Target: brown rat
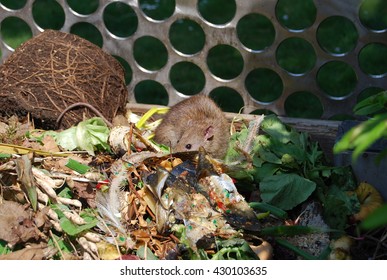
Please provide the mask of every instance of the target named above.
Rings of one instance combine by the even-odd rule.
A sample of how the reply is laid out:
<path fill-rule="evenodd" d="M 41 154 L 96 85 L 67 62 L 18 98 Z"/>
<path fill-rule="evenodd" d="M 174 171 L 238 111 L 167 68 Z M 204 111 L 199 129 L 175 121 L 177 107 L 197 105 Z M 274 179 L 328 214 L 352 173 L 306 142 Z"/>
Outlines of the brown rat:
<path fill-rule="evenodd" d="M 230 135 L 228 122 L 224 114 L 214 101 L 208 97 L 203 95 L 196 95 L 174 105 L 165 116 L 155 132 L 155 141 L 165 145 L 170 146 L 173 152 L 189 151 L 191 150 L 196 151 L 202 145 L 208 153 L 217 158 L 223 158 L 227 150 Z"/>

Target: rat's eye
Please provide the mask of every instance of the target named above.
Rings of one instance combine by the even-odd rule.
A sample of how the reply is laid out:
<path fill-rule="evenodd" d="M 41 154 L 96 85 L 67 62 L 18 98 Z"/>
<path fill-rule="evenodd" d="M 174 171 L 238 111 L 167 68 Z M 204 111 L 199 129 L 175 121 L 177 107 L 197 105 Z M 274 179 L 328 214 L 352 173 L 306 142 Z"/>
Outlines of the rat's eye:
<path fill-rule="evenodd" d="M 192 145 L 190 144 L 188 144 L 184 147 L 188 150 L 190 150 L 192 147 Z"/>

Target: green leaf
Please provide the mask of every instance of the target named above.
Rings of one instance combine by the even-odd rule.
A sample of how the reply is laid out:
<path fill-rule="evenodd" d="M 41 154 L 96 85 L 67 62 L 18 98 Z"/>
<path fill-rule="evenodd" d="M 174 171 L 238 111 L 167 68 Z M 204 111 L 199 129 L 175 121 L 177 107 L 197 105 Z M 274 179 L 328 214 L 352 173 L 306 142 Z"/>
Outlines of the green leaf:
<path fill-rule="evenodd" d="M 71 236 L 74 236 L 80 233 L 90 229 L 97 225 L 97 221 L 95 220 L 91 220 L 87 218 L 85 219 L 86 223 L 87 224 L 81 225 L 77 225 L 73 223 L 65 217 L 64 217 L 60 219 L 60 223 L 61 227 L 65 232 Z"/>
<path fill-rule="evenodd" d="M 257 169 L 252 170 L 251 174 L 254 176 L 254 180 L 257 182 L 260 182 L 266 178 L 269 177 L 273 176 L 280 168 L 280 165 L 276 164 L 269 163 L 265 163 L 259 168 L 255 168 Z"/>
<path fill-rule="evenodd" d="M 158 259 L 149 248 L 144 246 L 140 246 L 137 250 L 136 254 L 138 254 L 136 255 L 142 259 L 147 260 L 158 260 Z"/>
<path fill-rule="evenodd" d="M 59 246 L 59 250 L 60 249 L 62 253 L 70 253 L 74 251 L 74 247 L 67 241 L 65 239 L 61 238 L 53 233 L 52 236 L 54 238 L 50 238 L 48 242 L 48 245 L 56 248 Z M 55 242 L 54 240 L 55 238 Z"/>
<path fill-rule="evenodd" d="M 249 206 L 255 210 L 258 210 L 262 212 L 269 212 L 273 215 L 277 217 L 282 219 L 286 219 L 288 216 L 287 212 L 281 209 L 269 204 L 261 202 L 251 202 L 250 201 Z"/>
<path fill-rule="evenodd" d="M 70 199 L 74 196 L 73 195 L 71 188 L 70 189 L 67 185 L 64 189 L 63 187 L 63 191 L 62 189 L 58 194 L 59 197 L 67 198 L 71 198 Z"/>
<path fill-rule="evenodd" d="M 256 260 L 260 258 L 256 255 L 249 245 L 244 239 L 238 238 L 233 238 L 226 240 L 221 240 L 216 242 L 216 246 L 219 251 L 212 256 L 211 260 Z"/>
<path fill-rule="evenodd" d="M 69 158 L 68 161 L 65 166 L 79 173 L 80 174 L 84 174 L 91 169 L 90 168 L 88 165 L 82 164 L 79 162 L 71 158 Z"/>
<path fill-rule="evenodd" d="M 63 215 L 63 213 L 61 209 L 61 205 L 57 205 L 53 207 L 52 207 L 58 214 L 60 218 L 60 223 L 61 227 L 67 234 L 71 236 L 75 236 L 79 234 L 80 233 L 92 228 L 97 225 L 98 221 L 98 220 L 95 216 L 91 210 L 86 209 L 80 213 L 80 217 L 83 218 L 86 223 L 82 225 L 79 225 L 75 224 Z"/>
<path fill-rule="evenodd" d="M 287 126 L 283 123 L 280 120 L 277 116 L 273 115 L 269 115 L 264 117 L 264 119 L 261 124 L 261 129 L 273 138 L 282 143 L 287 143 L 293 139 L 294 140 L 296 135 L 292 130 L 292 129 Z"/>
<path fill-rule="evenodd" d="M 387 225 L 387 214 L 386 216 L 387 210 L 387 204 L 384 204 L 384 205 L 376 209 L 360 224 L 360 228 L 364 230 L 371 230 L 379 228 Z"/>
<path fill-rule="evenodd" d="M 260 188 L 262 201 L 280 208 L 284 210 L 288 210 L 293 208 L 299 204 L 305 201 L 313 192 L 316 188 L 316 184 L 313 182 L 296 174 L 280 174 L 264 178 L 260 184 Z"/>
<path fill-rule="evenodd" d="M 292 251 L 298 255 L 302 257 L 306 260 L 316 260 L 319 258 L 312 255 L 296 246 L 285 240 L 281 239 L 276 239 L 276 242 L 281 246 Z"/>
<path fill-rule="evenodd" d="M 0 255 L 4 255 L 10 253 L 11 251 L 11 249 L 6 245 L 9 243 L 3 240 L 0 240 Z"/>
<path fill-rule="evenodd" d="M 360 204 L 355 193 L 350 193 L 341 189 L 342 188 L 337 186 L 333 185 L 329 188 L 328 192 L 325 196 L 323 214 L 325 222 L 332 228 L 339 230 L 343 230 L 346 228 L 349 216 L 358 212 L 360 208 Z"/>
<path fill-rule="evenodd" d="M 339 153 L 348 150 L 355 149 L 352 156 L 355 161 L 361 153 L 362 153 L 368 148 L 376 141 L 386 136 L 387 134 L 387 114 L 381 114 L 358 125 L 348 131 L 335 145 L 333 149 L 334 153 Z"/>
<path fill-rule="evenodd" d="M 385 111 L 387 108 L 387 91 L 383 91 L 375 95 L 373 95 L 363 100 L 354 106 L 354 113 L 358 115 L 370 115 L 379 112 L 379 111 L 384 109 Z"/>

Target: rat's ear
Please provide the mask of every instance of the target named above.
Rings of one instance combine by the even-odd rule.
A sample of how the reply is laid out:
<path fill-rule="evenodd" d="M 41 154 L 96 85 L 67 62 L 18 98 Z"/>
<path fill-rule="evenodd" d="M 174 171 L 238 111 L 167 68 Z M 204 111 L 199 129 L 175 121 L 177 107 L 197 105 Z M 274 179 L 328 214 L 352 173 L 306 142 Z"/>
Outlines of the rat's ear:
<path fill-rule="evenodd" d="M 213 140 L 214 134 L 214 130 L 213 126 L 210 126 L 206 128 L 204 138 L 207 141 L 209 141 Z"/>

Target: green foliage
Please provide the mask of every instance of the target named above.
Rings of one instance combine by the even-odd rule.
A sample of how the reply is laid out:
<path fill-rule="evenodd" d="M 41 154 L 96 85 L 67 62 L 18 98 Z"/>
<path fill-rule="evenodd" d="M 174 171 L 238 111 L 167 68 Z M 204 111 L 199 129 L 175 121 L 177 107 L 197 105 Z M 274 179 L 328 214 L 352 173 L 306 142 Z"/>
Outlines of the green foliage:
<path fill-rule="evenodd" d="M 371 230 L 387 225 L 387 214 L 386 216 L 387 210 L 387 204 L 384 204 L 384 205 L 379 208 L 378 208 L 372 213 L 360 224 L 360 228 L 364 230 Z"/>
<path fill-rule="evenodd" d="M 90 168 L 88 165 L 82 164 L 79 162 L 73 159 L 69 158 L 68 161 L 65 166 L 79 173 L 80 174 L 84 174 L 91 169 Z"/>
<path fill-rule="evenodd" d="M 222 240 L 217 242 L 217 247 L 220 249 L 210 258 L 213 260 L 250 260 L 259 259 L 258 257 L 251 248 L 247 242 L 244 239 L 234 238 L 227 240 Z"/>
<path fill-rule="evenodd" d="M 358 198 L 347 195 L 347 191 L 352 191 L 356 188 L 357 184 L 351 169 L 347 167 L 333 167 L 328 165 L 321 150 L 316 142 L 310 141 L 308 134 L 297 131 L 281 122 L 279 118 L 274 115 L 266 115 L 259 128 L 264 132 L 254 138 L 252 151 L 250 154 L 251 160 L 245 160 L 244 156 L 239 153 L 239 146 L 247 141 L 249 132 L 248 128 L 243 128 L 240 132 L 233 134 L 225 161 L 230 168 L 228 174 L 242 183 L 258 184 L 261 195 L 262 201 L 268 204 L 287 211 L 302 203 L 312 196 L 324 205 L 324 218 L 330 227 L 342 231 L 346 226 L 348 216 L 358 211 Z"/>
<path fill-rule="evenodd" d="M 11 251 L 11 249 L 6 245 L 9 243 L 3 240 L 0 240 L 0 255 L 4 255 L 10 253 Z"/>
<path fill-rule="evenodd" d="M 146 260 L 158 260 L 158 257 L 154 255 L 152 251 L 148 248 L 150 247 L 142 246 L 141 246 L 137 249 L 136 253 L 139 258 Z"/>
<path fill-rule="evenodd" d="M 263 179 L 260 184 L 261 197 L 264 202 L 269 203 L 284 210 L 288 210 L 291 209 L 307 199 L 314 191 L 316 189 L 316 185 L 314 182 L 304 178 L 296 174 L 277 174 Z"/>
<path fill-rule="evenodd" d="M 369 115 L 376 114 L 376 115 L 354 127 L 347 132 L 336 144 L 334 147 L 334 153 L 339 153 L 348 150 L 353 150 L 352 157 L 354 161 L 373 144 L 379 139 L 383 139 L 387 137 L 387 91 L 384 91 L 367 98 L 357 104 L 354 109 L 355 113 L 359 115 Z M 385 155 L 383 151 L 381 155 Z"/>
<path fill-rule="evenodd" d="M 98 220 L 92 210 L 88 208 L 84 210 L 80 213 L 80 217 L 84 220 L 85 223 L 81 225 L 73 223 L 72 221 L 65 216 L 63 212 L 65 211 L 69 211 L 68 207 L 64 205 L 56 204 L 55 204 L 50 207 L 57 213 L 60 220 L 60 225 L 64 232 L 70 236 L 75 236 L 92 228 L 96 226 L 98 222 Z"/>

